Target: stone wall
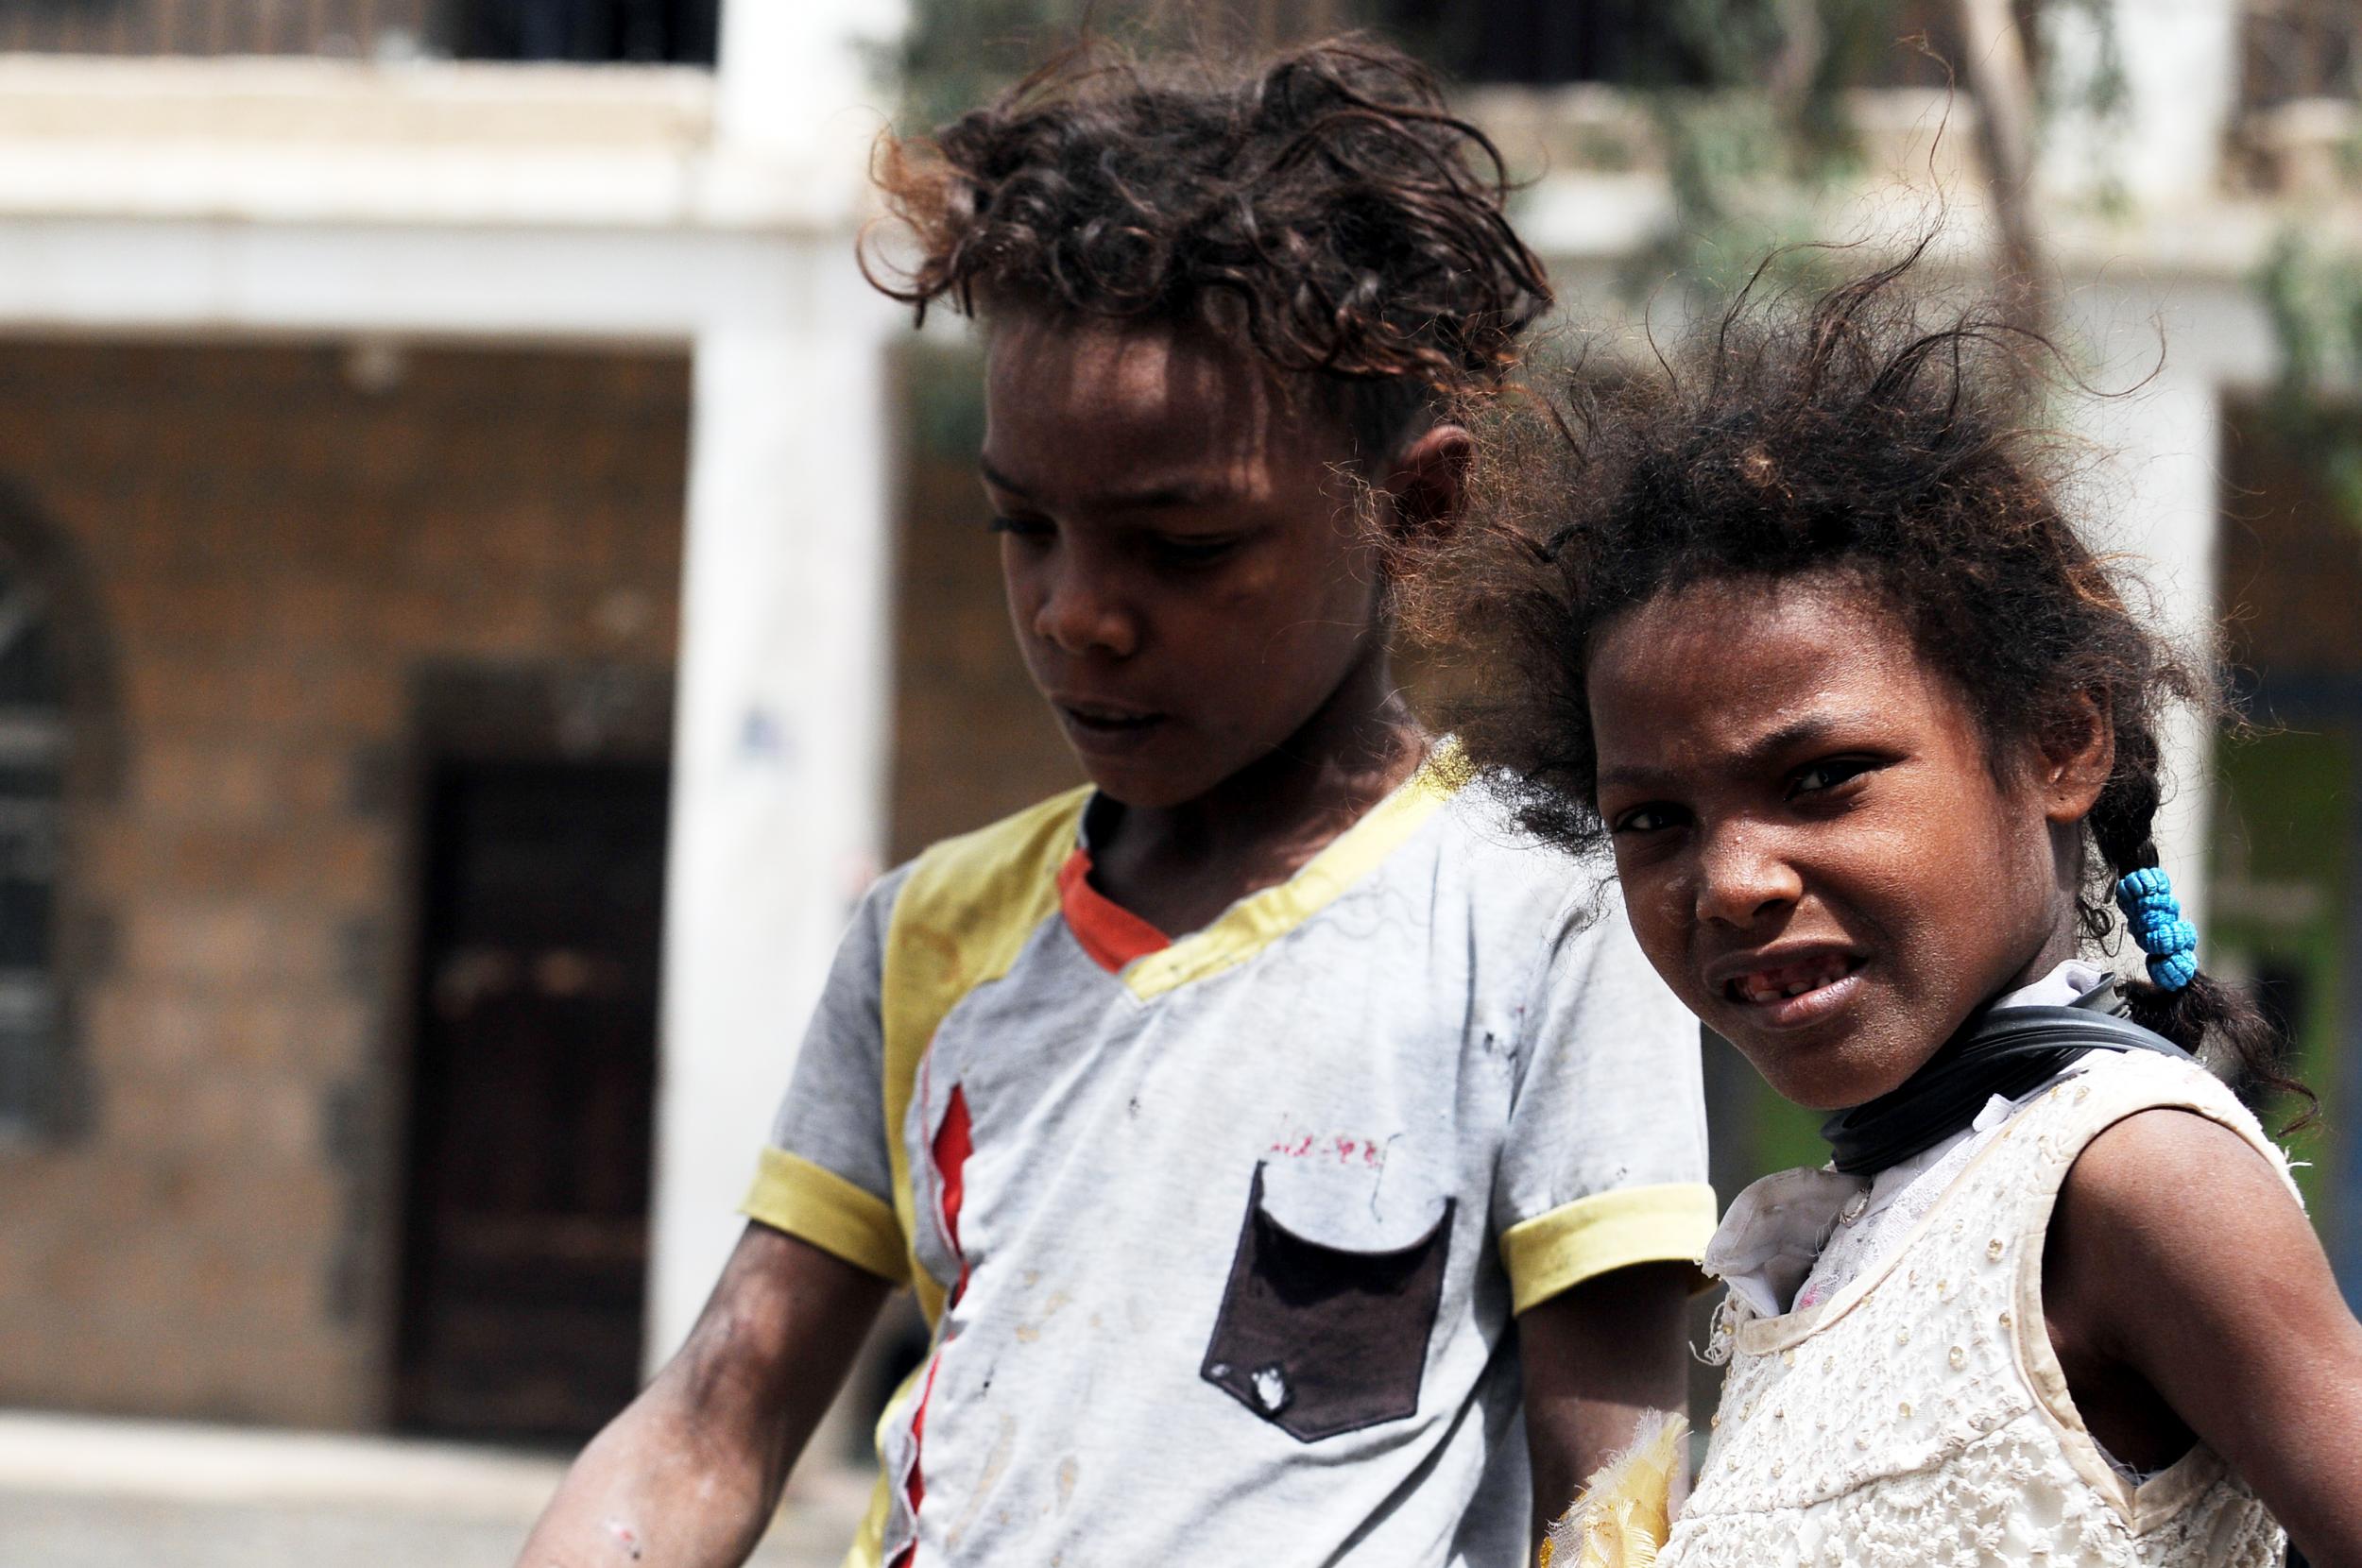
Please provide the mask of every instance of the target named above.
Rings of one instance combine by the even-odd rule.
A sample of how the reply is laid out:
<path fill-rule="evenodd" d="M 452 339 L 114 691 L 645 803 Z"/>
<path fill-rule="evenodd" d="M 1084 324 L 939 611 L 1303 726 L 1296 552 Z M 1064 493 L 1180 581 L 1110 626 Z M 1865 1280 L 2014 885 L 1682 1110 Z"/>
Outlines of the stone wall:
<path fill-rule="evenodd" d="M 0 1402 L 348 1426 L 382 1420 L 390 1337 L 403 1052 L 415 903 L 412 865 L 419 683 L 439 673 L 531 670 L 660 684 L 674 657 L 688 404 L 686 359 L 642 353 L 16 342 L 0 344 L 0 468 L 19 531 L 54 539 L 77 615 L 77 714 L 84 760 L 70 790 L 60 932 L 73 1003 L 70 1112 L 48 1133 L 0 1149 Z"/>

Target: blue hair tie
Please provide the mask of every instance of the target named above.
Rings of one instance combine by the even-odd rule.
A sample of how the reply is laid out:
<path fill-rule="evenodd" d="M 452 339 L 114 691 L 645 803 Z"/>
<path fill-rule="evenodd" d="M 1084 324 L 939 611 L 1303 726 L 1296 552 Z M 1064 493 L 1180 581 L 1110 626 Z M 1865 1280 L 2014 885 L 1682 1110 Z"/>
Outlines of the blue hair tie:
<path fill-rule="evenodd" d="M 2182 917 L 2164 869 L 2157 867 L 2140 868 L 2120 879 L 2114 898 L 2125 915 L 2131 937 L 2148 957 L 2148 968 L 2151 980 L 2163 990 L 2175 991 L 2187 986 L 2199 970 L 2195 953 L 2198 936 L 2195 927 Z"/>

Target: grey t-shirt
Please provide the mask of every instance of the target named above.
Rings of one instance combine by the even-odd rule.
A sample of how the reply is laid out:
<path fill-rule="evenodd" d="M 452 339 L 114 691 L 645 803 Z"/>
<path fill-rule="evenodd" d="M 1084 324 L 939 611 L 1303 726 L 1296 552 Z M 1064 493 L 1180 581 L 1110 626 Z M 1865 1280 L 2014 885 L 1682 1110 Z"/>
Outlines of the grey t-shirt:
<path fill-rule="evenodd" d="M 1124 929 L 1077 869 L 1081 793 L 986 830 L 882 879 L 859 910 L 803 1048 L 747 1212 L 885 1274 L 911 1277 L 939 1314 L 932 1355 L 881 1423 L 880 1505 L 848 1563 L 987 1564 L 1403 1564 L 1511 1568 L 1528 1556 L 1529 1491 L 1514 1313 L 1609 1269 L 1699 1255 L 1712 1228 L 1695 1026 L 1638 954 L 1611 885 L 1514 835 L 1487 795 L 1421 775 L 1362 819 L 1296 876 L 1166 947 Z M 999 926 L 1010 957 L 950 1002 L 913 1068 L 896 1150 L 889 1142 L 888 953 L 974 944 Z M 1066 876 L 1045 878 L 1026 844 L 1056 846 Z"/>

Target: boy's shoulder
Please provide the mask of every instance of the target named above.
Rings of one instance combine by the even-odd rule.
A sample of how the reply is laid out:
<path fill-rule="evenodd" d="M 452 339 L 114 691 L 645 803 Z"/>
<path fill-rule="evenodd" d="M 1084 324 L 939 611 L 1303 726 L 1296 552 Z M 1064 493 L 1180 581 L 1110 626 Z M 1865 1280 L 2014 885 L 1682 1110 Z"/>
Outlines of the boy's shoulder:
<path fill-rule="evenodd" d="M 1463 906 L 1473 924 L 1501 938 L 1540 935 L 1546 947 L 1613 917 L 1618 907 L 1616 884 L 1603 858 L 1578 856 L 1531 834 L 1516 819 L 1513 793 L 1483 773 L 1453 779 L 1433 811 L 1420 811 L 1406 839 L 1386 832 L 1387 847 L 1350 878 L 1384 897 L 1383 884 L 1411 880 L 1446 904 Z M 955 967 L 972 971 L 979 947 L 1004 948 L 1056 912 L 1058 873 L 1079 842 L 1080 823 L 1093 792 L 1084 786 L 1057 794 L 978 828 L 937 842 L 881 879 L 876 890 L 881 928 L 891 925 L 906 948 L 960 949 L 971 960 Z"/>
<path fill-rule="evenodd" d="M 1076 844 L 1080 817 L 1092 793 L 1089 786 L 1081 786 L 1036 803 L 983 827 L 933 843 L 895 873 L 897 912 L 915 905 L 977 910 L 1037 903 Z"/>
<path fill-rule="evenodd" d="M 894 968 L 896 953 L 916 954 L 939 984 L 958 974 L 972 980 L 984 954 L 1010 948 L 1056 908 L 1056 873 L 1076 845 L 1080 816 L 1092 792 L 1086 786 L 1063 793 L 978 828 L 935 843 L 880 880 L 871 895 L 887 968 Z"/>
<path fill-rule="evenodd" d="M 1478 773 L 1463 782 L 1440 816 L 1435 848 L 1439 872 L 1466 887 L 1470 896 L 1511 919 L 1531 919 L 1536 912 L 1561 914 L 1573 929 L 1586 927 L 1621 907 L 1617 886 L 1605 855 L 1579 855 L 1534 834 L 1518 820 L 1515 794 L 1491 773 Z"/>

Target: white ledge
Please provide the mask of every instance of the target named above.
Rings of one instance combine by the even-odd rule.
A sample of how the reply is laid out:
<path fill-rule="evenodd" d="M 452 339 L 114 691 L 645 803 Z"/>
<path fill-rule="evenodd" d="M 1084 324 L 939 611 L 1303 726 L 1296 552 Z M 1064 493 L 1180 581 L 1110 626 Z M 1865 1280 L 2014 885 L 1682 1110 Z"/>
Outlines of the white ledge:
<path fill-rule="evenodd" d="M 0 55 L 0 216 L 224 221 L 260 224 L 412 225 L 545 229 L 848 230 L 867 211 L 865 149 L 883 115 L 861 105 L 816 116 L 797 145 L 756 149 L 719 134 L 711 74 L 681 68 L 349 62 L 309 60 L 110 60 Z"/>

